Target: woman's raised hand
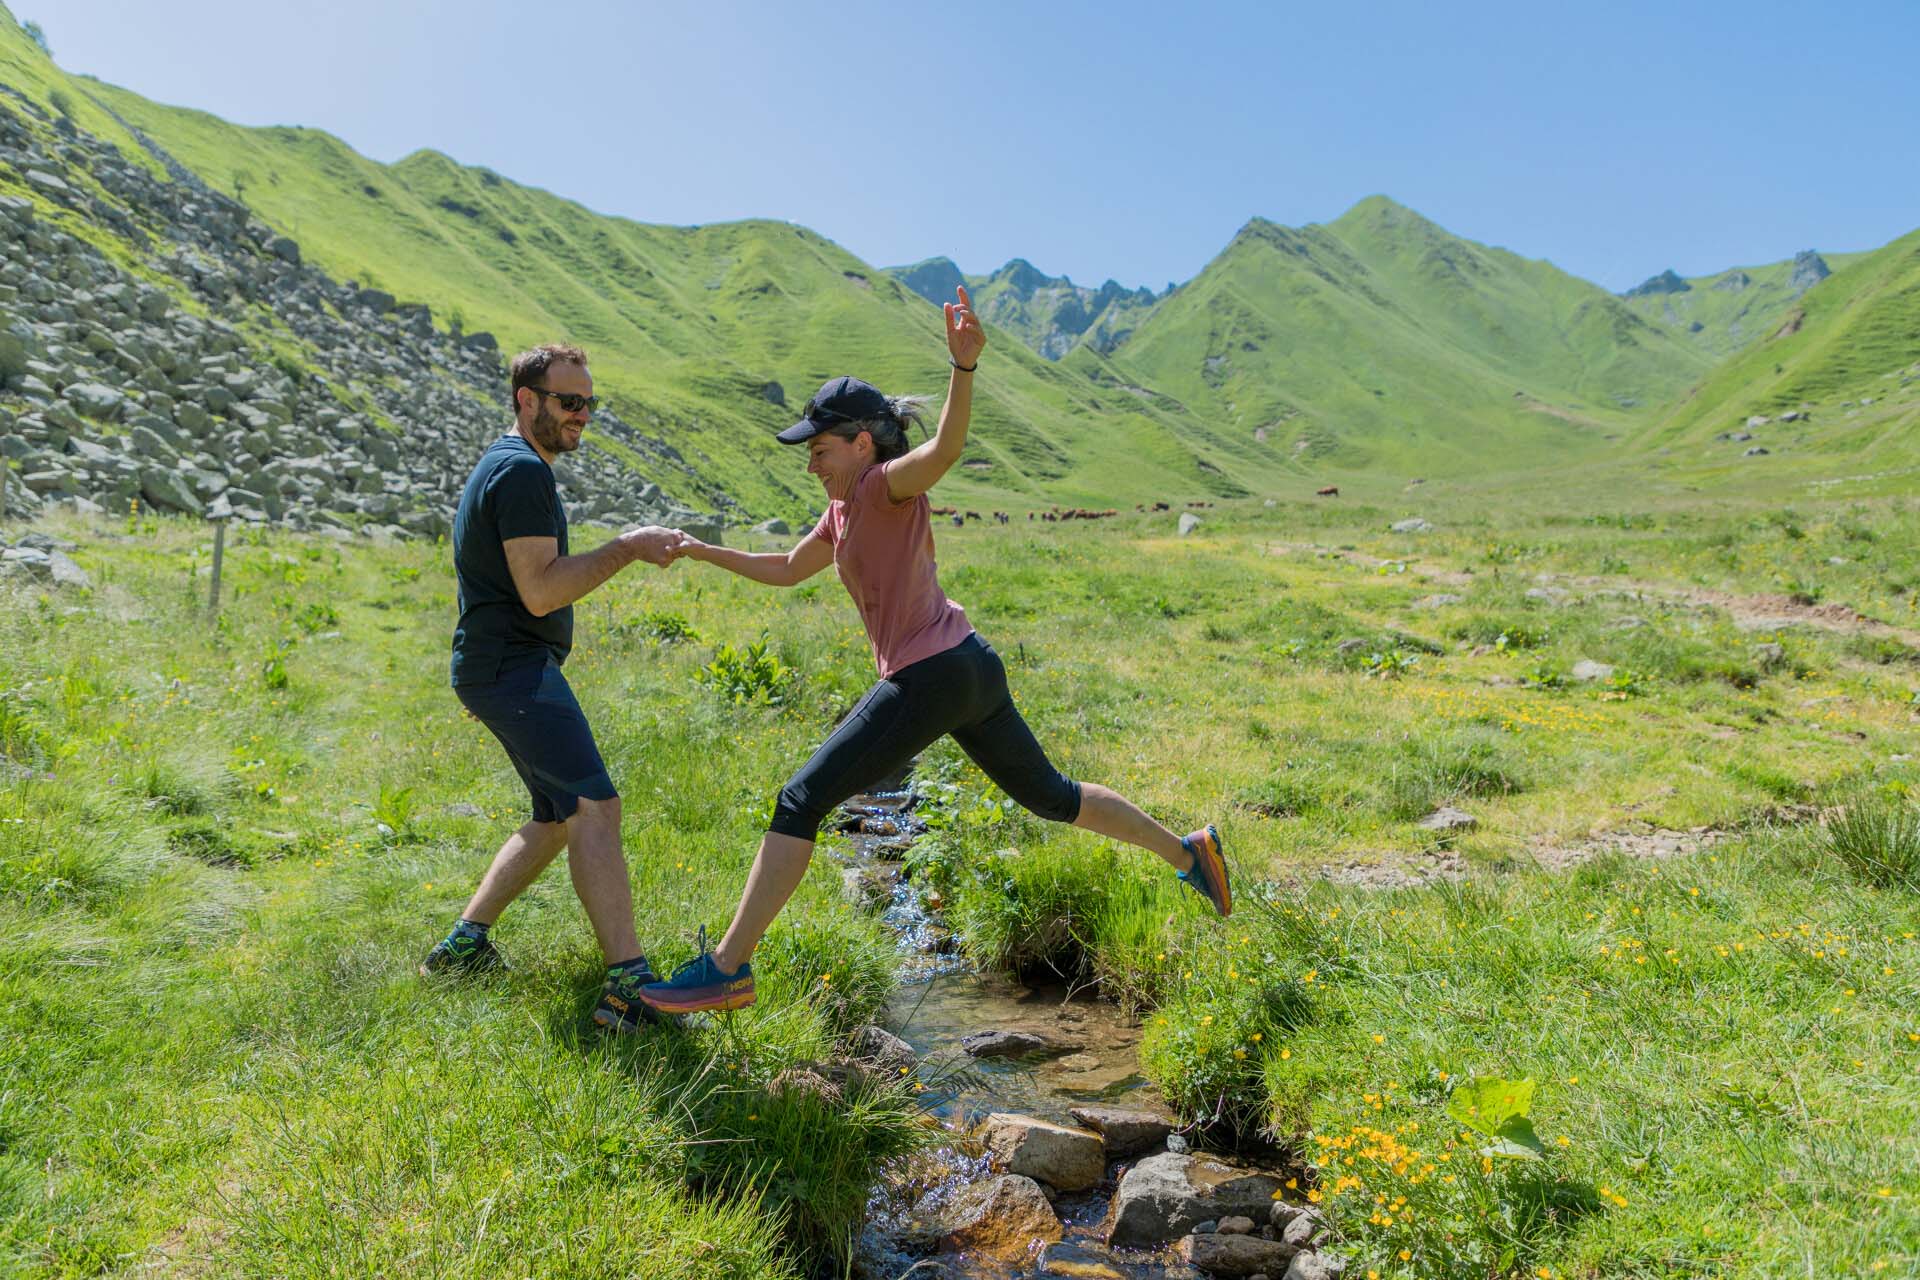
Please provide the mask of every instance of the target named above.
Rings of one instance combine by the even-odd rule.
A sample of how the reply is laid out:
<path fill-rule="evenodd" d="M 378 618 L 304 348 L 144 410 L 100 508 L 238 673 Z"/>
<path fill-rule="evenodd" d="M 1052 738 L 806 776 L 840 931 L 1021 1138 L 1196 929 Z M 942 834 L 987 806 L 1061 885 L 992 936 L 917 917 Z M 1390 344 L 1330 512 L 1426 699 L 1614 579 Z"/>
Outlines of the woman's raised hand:
<path fill-rule="evenodd" d="M 946 337 L 952 361 L 958 366 L 969 369 L 977 364 L 978 358 L 986 343 L 986 334 L 973 308 L 965 286 L 957 286 L 956 291 L 958 301 L 944 304 Z"/>

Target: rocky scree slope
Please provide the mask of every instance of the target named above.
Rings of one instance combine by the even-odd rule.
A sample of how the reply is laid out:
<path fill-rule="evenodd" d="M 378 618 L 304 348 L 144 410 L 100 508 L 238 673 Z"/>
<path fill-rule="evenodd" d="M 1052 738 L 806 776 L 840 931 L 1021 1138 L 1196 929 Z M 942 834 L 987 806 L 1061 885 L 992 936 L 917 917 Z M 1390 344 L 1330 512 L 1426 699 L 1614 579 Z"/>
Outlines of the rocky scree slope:
<path fill-rule="evenodd" d="M 299 245 L 175 164 L 164 182 L 105 142 L 29 101 L 0 99 L 0 440 L 13 472 L 6 499 L 8 514 L 30 516 L 52 502 L 88 511 L 141 502 L 157 509 L 324 530 L 430 535 L 443 533 L 473 460 L 509 423 L 502 358 L 490 334 L 438 330 L 427 307 L 334 279 L 303 262 Z M 571 517 L 617 523 L 655 520 L 716 530 L 716 522 L 672 501 L 636 468 L 693 479 L 674 447 L 600 411 L 591 429 L 603 444 L 563 458 L 555 469 Z"/>

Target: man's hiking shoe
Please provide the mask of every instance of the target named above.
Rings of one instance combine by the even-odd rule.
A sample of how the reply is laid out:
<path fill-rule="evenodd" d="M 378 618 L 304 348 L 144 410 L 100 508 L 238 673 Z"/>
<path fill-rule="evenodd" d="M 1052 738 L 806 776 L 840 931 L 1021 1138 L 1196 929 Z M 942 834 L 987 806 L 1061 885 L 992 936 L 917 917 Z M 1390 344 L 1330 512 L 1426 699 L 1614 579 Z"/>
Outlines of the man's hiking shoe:
<path fill-rule="evenodd" d="M 504 957 L 489 939 L 461 933 L 455 933 L 437 943 L 417 968 L 422 976 L 479 974 L 507 968 Z"/>
<path fill-rule="evenodd" d="M 1228 871 L 1223 857 L 1220 837 L 1216 827 L 1210 824 L 1203 829 L 1183 838 L 1181 844 L 1193 855 L 1194 865 L 1189 870 L 1177 873 L 1178 878 L 1196 890 L 1210 902 L 1221 917 L 1230 916 L 1232 903 Z"/>
<path fill-rule="evenodd" d="M 643 957 L 636 966 L 610 971 L 606 976 L 600 998 L 591 1016 L 596 1024 L 618 1033 L 633 1032 L 652 1019 L 640 997 L 640 988 L 658 979 Z"/>
<path fill-rule="evenodd" d="M 720 969 L 707 945 L 703 926 L 699 935 L 700 953 L 693 959 L 679 966 L 668 981 L 653 983 L 640 990 L 640 999 L 653 1009 L 666 1014 L 683 1014 L 701 1011 L 725 1011 L 747 1007 L 755 1002 L 755 987 L 750 963 L 742 963 L 734 973 L 728 974 Z"/>

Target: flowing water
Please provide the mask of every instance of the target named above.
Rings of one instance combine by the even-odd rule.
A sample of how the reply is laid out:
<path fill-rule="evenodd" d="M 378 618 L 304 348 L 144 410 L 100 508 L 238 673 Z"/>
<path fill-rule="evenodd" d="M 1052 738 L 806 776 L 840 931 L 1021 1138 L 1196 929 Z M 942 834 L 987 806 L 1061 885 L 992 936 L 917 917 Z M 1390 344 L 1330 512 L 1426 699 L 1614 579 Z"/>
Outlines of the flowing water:
<path fill-rule="evenodd" d="M 971 1132 L 991 1112 L 1012 1112 L 1072 1125 L 1069 1108 L 1089 1103 L 1162 1110 L 1162 1099 L 1138 1069 L 1139 1025 L 1087 990 L 1058 985 L 1029 986 L 976 972 L 960 953 L 950 932 L 900 873 L 900 861 L 925 826 L 912 814 L 916 798 L 910 790 L 887 790 L 858 795 L 843 808 L 843 831 L 853 849 L 848 874 L 887 894 L 881 918 L 896 934 L 901 958 L 901 986 L 891 1008 L 890 1024 L 927 1064 L 929 1110 L 952 1134 L 953 1144 L 913 1163 L 911 1170 L 876 1193 L 856 1258 L 856 1274 L 878 1280 L 900 1277 L 1096 1277 L 1102 1280 L 1152 1280 L 1197 1274 L 1162 1251 L 1108 1250 L 1101 1241 L 1112 1185 L 1054 1199 L 1066 1238 L 1038 1256 L 1013 1263 L 960 1253 L 924 1258 L 900 1246 L 900 1236 L 915 1215 L 922 1215 L 989 1174 L 981 1143 Z M 959 1047 L 962 1037 L 985 1030 L 1032 1032 L 1051 1042 L 1046 1052 L 1017 1058 L 969 1059 Z"/>

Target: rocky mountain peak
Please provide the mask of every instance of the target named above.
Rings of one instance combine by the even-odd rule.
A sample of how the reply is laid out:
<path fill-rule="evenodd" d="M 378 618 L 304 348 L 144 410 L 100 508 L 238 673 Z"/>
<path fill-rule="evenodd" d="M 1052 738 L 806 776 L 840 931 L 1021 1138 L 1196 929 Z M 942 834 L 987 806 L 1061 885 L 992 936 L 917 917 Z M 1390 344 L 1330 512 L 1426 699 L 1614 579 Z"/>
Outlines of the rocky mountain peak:
<path fill-rule="evenodd" d="M 1636 297 L 1687 292 L 1693 287 L 1670 268 L 1626 291 L 1622 296 L 1627 297 Z"/>
<path fill-rule="evenodd" d="M 1792 291 L 1796 296 L 1832 274 L 1829 266 L 1819 254 L 1811 249 L 1796 253 L 1789 282 Z"/>

